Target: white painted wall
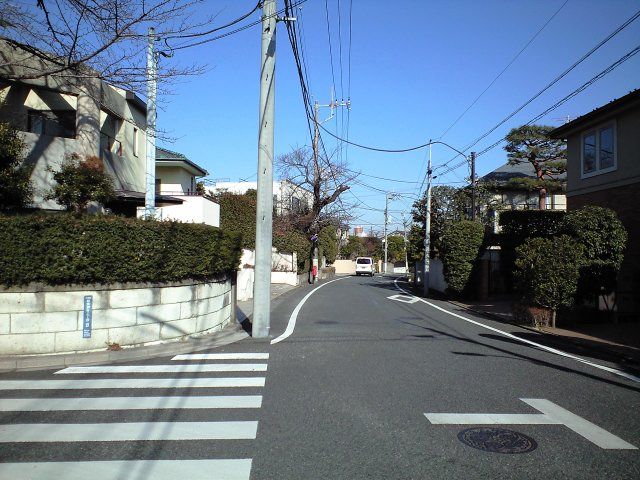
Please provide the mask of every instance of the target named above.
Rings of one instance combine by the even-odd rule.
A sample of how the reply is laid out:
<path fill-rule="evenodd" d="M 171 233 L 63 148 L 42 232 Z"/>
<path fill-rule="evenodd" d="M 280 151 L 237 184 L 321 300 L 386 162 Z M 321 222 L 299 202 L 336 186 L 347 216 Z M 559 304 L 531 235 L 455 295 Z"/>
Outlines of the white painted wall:
<path fill-rule="evenodd" d="M 183 285 L 134 288 L 108 288 L 86 290 L 81 287 L 56 287 L 51 291 L 0 291 L 0 355 L 39 354 L 64 353 L 99 350 L 106 350 L 108 343 L 116 343 L 122 346 L 135 346 L 180 340 L 186 337 L 214 332 L 220 330 L 230 323 L 232 314 L 232 296 L 230 279 L 222 282 L 198 283 Z M 83 338 L 83 299 L 85 295 L 93 296 L 92 329 L 90 338 Z"/>
<path fill-rule="evenodd" d="M 184 194 L 195 191 L 195 177 L 183 168 L 177 167 L 165 167 L 156 166 L 156 179 L 161 179 L 160 192 L 162 194 L 176 195 L 179 193 Z"/>
<path fill-rule="evenodd" d="M 179 205 L 169 205 L 156 208 L 156 215 L 159 220 L 165 221 L 177 221 L 185 223 L 201 223 L 216 227 L 220 227 L 220 205 L 205 197 L 201 196 L 175 196 L 182 199 L 183 203 Z M 137 217 L 141 219 L 144 215 L 144 207 L 137 208 Z"/>

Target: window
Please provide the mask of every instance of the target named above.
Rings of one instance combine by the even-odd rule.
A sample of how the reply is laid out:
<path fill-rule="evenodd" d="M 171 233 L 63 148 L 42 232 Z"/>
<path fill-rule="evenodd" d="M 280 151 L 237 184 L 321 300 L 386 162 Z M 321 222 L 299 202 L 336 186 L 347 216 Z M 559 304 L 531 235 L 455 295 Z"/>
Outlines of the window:
<path fill-rule="evenodd" d="M 138 136 L 139 136 L 138 132 L 138 128 L 134 127 L 133 128 L 133 152 L 134 156 L 138 157 Z"/>
<path fill-rule="evenodd" d="M 76 132 L 76 115 L 75 111 L 69 111 L 65 110 L 57 111 L 35 110 L 29 110 L 27 114 L 27 131 L 33 133 L 50 136 L 70 138 L 75 138 Z"/>
<path fill-rule="evenodd" d="M 610 124 L 588 132 L 584 133 L 582 137 L 582 178 L 614 170 L 616 169 L 615 125 Z"/>
<path fill-rule="evenodd" d="M 291 208 L 292 212 L 296 213 L 300 213 L 301 211 L 301 203 L 300 199 L 296 197 L 292 197 L 291 202 Z"/>
<path fill-rule="evenodd" d="M 161 184 L 162 186 L 161 180 L 160 178 L 156 178 L 155 181 L 155 194 L 158 195 L 161 193 L 161 188 L 162 190 Z"/>
<path fill-rule="evenodd" d="M 359 264 L 367 264 L 367 265 L 372 263 L 372 259 L 370 258 L 357 258 L 356 263 Z"/>

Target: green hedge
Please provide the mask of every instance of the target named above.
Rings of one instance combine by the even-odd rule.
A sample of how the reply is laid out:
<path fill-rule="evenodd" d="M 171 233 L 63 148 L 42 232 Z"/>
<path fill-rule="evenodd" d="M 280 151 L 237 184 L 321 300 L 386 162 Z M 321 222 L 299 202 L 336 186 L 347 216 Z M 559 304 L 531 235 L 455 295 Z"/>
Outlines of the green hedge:
<path fill-rule="evenodd" d="M 450 291 L 455 294 L 462 294 L 469 286 L 472 272 L 479 255 L 484 236 L 484 226 L 479 222 L 464 220 L 455 222 L 446 223 L 443 230 L 441 258 L 443 263 L 443 269 L 444 277 Z"/>
<path fill-rule="evenodd" d="M 188 279 L 202 280 L 214 278 L 232 271 L 239 265 L 241 243 L 239 235 L 225 232 L 217 228 L 199 224 L 149 221 L 113 216 L 96 215 L 78 217 L 67 214 L 0 216 L 0 284 L 8 286 L 38 282 L 52 285 L 127 282 L 164 282 Z"/>

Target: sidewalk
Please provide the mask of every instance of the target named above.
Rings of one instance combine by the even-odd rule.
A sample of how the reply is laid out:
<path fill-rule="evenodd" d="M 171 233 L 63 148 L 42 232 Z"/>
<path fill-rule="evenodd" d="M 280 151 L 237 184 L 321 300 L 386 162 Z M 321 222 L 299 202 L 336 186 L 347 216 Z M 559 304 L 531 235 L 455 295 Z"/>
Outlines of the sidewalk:
<path fill-rule="evenodd" d="M 542 327 L 538 328 L 519 324 L 515 322 L 511 311 L 512 298 L 498 298 L 481 301 L 448 301 L 452 304 L 502 322 L 509 323 L 526 329 L 540 336 L 544 336 L 552 344 L 561 348 L 568 345 L 574 348 L 576 354 L 586 354 L 605 360 L 627 365 L 635 369 L 640 369 L 640 323 L 623 323 L 615 324 L 611 323 L 587 324 L 564 328 Z"/>
<path fill-rule="evenodd" d="M 253 299 L 237 302 L 236 313 L 238 323 L 243 324 L 246 320 L 250 320 L 253 314 Z M 271 284 L 271 298 L 272 300 L 293 289 L 300 287 L 300 285 L 294 286 L 286 284 Z"/>

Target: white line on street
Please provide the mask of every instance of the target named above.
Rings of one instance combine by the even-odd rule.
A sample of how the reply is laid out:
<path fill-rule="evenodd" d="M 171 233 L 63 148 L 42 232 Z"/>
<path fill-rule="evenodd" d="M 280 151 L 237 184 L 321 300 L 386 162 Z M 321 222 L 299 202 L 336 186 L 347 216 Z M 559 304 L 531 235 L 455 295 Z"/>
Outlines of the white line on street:
<path fill-rule="evenodd" d="M 92 461 L 70 462 L 36 462 L 0 463 L 0 478 L 11 479 L 48 480 L 53 479 L 76 480 L 112 480 L 152 478 L 156 480 L 174 480 L 180 478 L 191 480 L 212 480 L 216 479 L 233 480 L 249 480 L 252 459 L 217 459 L 215 460 L 147 460 L 125 461 Z"/>
<path fill-rule="evenodd" d="M 247 359 L 260 360 L 265 360 L 269 359 L 269 353 L 209 353 L 205 354 L 183 354 L 175 356 L 171 359 L 177 361 L 198 360 L 243 360 Z"/>
<path fill-rule="evenodd" d="M 263 372 L 267 370 L 267 364 L 183 364 L 172 364 L 170 365 L 141 365 L 119 366 L 102 366 L 70 367 L 55 372 L 55 374 L 110 374 L 133 373 L 198 373 L 221 372 Z"/>
<path fill-rule="evenodd" d="M 341 278 L 335 279 L 320 285 L 308 293 L 298 304 L 293 311 L 290 317 L 288 324 L 284 333 L 271 341 L 272 345 L 280 342 L 284 340 L 290 336 L 293 332 L 295 327 L 298 315 L 302 307 L 307 300 L 310 296 L 321 288 L 329 284 L 350 277 L 343 277 Z"/>
<path fill-rule="evenodd" d="M 4 424 L 0 430 L 0 442 L 4 443 L 25 442 L 52 442 L 125 441 L 184 440 L 222 440 L 255 439 L 258 421 L 231 421 L 229 422 L 156 422 L 122 423 L 70 424 Z"/>
<path fill-rule="evenodd" d="M 579 416 L 574 414 L 546 399 L 527 399 L 520 399 L 542 413 L 538 414 L 482 414 L 474 413 L 470 414 L 458 413 L 424 413 L 425 417 L 433 424 L 470 425 L 468 424 L 483 425 L 487 424 L 492 425 L 500 424 L 505 425 L 564 425 L 587 440 L 604 449 L 624 449 L 637 450 L 635 446 L 614 435 Z"/>
<path fill-rule="evenodd" d="M 640 377 L 630 374 L 614 368 L 598 364 L 569 353 L 550 347 L 525 339 L 473 320 L 453 312 L 449 311 L 422 298 L 414 296 L 399 286 L 396 279 L 394 281 L 396 288 L 405 293 L 416 298 L 420 301 L 438 310 L 473 324 L 526 344 L 532 345 L 540 349 L 562 356 L 566 357 L 591 366 L 614 374 L 636 382 L 640 383 Z"/>
<path fill-rule="evenodd" d="M 498 424 L 509 425 L 524 425 L 528 424 L 533 425 L 560 424 L 563 422 L 556 421 L 543 414 L 491 414 L 471 413 L 467 414 L 463 413 L 425 413 L 426 418 L 433 424 L 448 425 L 446 424 L 461 425 L 479 425 L 490 424 L 494 425 Z"/>
<path fill-rule="evenodd" d="M 522 400 L 534 408 L 542 412 L 551 419 L 563 424 L 567 427 L 591 442 L 604 449 L 630 449 L 637 450 L 635 446 L 627 442 L 592 423 L 545 399 L 523 399 Z"/>
<path fill-rule="evenodd" d="M 0 399 L 0 411 L 6 412 L 29 411 L 72 411 L 95 410 L 140 410 L 147 409 L 151 410 L 162 409 L 224 409 L 261 408 L 262 396 L 164 396 L 162 397 L 107 397 L 89 398 L 85 397 L 77 398 L 10 398 Z"/>
<path fill-rule="evenodd" d="M 133 388 L 140 389 L 145 388 L 149 389 L 172 388 L 200 388 L 265 387 L 265 377 L 241 377 L 239 378 L 178 378 L 136 379 L 103 379 L 59 380 L 12 380 L 0 381 L 0 390 L 41 390 L 76 389 L 80 390 L 95 389 L 129 389 Z"/>

